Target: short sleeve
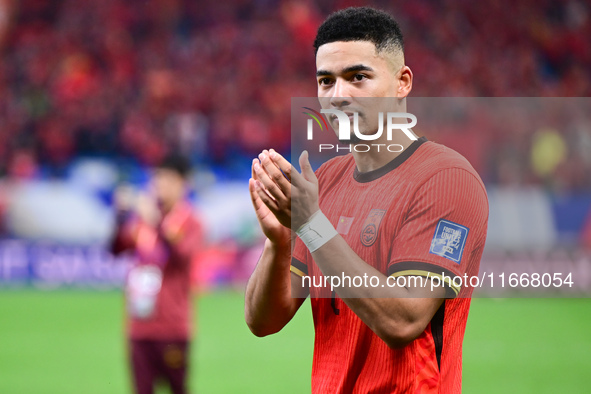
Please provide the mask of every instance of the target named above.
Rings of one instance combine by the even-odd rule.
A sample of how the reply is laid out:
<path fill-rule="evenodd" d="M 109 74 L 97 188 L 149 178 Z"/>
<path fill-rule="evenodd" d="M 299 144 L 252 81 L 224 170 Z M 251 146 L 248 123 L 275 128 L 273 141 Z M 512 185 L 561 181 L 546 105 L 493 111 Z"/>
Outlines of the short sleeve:
<path fill-rule="evenodd" d="M 456 276 L 477 275 L 483 245 L 485 240 L 488 215 L 488 202 L 484 186 L 476 175 L 462 168 L 452 168 L 439 171 L 417 189 L 406 216 L 392 243 L 388 268 L 388 275 L 393 276 L 413 275 L 430 277 L 437 276 L 447 285 L 449 297 L 457 296 L 461 288 L 451 280 Z"/>

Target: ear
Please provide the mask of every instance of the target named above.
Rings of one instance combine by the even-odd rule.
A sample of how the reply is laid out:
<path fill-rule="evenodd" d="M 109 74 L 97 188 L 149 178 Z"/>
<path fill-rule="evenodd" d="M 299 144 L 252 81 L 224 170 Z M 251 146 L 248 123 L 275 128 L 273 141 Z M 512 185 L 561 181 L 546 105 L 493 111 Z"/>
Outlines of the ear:
<path fill-rule="evenodd" d="M 399 85 L 396 93 L 398 98 L 403 98 L 407 97 L 410 93 L 412 89 L 413 78 L 413 74 L 411 70 L 408 66 L 404 65 L 400 70 L 398 74 Z"/>

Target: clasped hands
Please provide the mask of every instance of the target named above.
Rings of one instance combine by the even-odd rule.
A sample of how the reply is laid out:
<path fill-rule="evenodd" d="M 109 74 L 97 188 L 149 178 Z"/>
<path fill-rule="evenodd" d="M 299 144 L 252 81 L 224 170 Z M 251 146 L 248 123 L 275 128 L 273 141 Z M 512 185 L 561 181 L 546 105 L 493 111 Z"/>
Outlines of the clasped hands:
<path fill-rule="evenodd" d="M 291 229 L 295 231 L 308 221 L 313 214 L 319 210 L 318 195 L 318 180 L 310 164 L 307 151 L 302 152 L 299 162 L 302 173 L 298 172 L 287 160 L 274 150 L 264 150 L 252 161 L 252 177 L 249 181 L 249 188 L 254 208 L 261 227 L 266 236 L 272 241 L 277 241 L 286 235 L 286 230 Z"/>

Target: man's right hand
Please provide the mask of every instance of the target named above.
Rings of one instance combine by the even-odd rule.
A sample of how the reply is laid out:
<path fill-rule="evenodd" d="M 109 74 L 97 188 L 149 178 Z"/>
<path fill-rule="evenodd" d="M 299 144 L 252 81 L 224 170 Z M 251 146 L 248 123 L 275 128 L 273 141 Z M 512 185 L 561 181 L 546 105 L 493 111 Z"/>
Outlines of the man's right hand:
<path fill-rule="evenodd" d="M 261 173 L 261 164 L 258 158 L 252 161 L 252 177 L 249 181 L 249 189 L 254 209 L 261 228 L 267 239 L 260 258 L 247 284 L 245 294 L 245 320 L 251 331 L 257 336 L 266 336 L 280 331 L 292 318 L 305 300 L 309 293 L 308 287 L 302 285 L 302 278 L 290 271 L 291 255 L 296 233 L 289 228 L 281 224 L 273 212 L 265 203 L 262 198 L 272 198 L 258 177 L 257 173 L 264 175 L 270 172 Z M 275 168 L 270 168 L 271 173 Z"/>
<path fill-rule="evenodd" d="M 258 159 L 254 159 L 252 163 L 252 177 L 249 181 L 249 189 L 252 203 L 260 226 L 264 234 L 274 246 L 286 247 L 290 247 L 292 239 L 292 233 L 290 229 L 282 225 L 276 217 L 263 202 L 259 195 L 260 191 L 266 192 L 256 175 L 255 166 L 260 166 L 260 163 Z"/>

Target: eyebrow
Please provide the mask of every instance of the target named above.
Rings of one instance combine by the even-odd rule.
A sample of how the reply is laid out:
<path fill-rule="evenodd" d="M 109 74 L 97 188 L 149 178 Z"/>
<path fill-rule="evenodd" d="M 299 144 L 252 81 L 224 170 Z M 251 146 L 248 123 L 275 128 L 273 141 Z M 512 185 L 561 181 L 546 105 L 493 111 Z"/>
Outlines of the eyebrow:
<path fill-rule="evenodd" d="M 374 71 L 371 67 L 363 65 L 364 64 L 359 64 L 351 66 L 345 68 L 341 70 L 341 74 L 347 74 L 352 72 L 365 71 Z M 335 75 L 331 72 L 326 70 L 318 70 L 316 74 L 317 77 L 324 76 Z"/>

